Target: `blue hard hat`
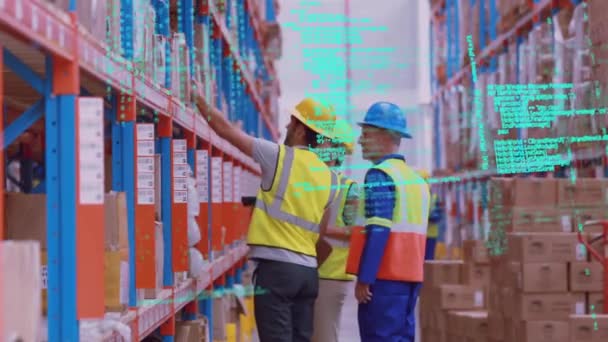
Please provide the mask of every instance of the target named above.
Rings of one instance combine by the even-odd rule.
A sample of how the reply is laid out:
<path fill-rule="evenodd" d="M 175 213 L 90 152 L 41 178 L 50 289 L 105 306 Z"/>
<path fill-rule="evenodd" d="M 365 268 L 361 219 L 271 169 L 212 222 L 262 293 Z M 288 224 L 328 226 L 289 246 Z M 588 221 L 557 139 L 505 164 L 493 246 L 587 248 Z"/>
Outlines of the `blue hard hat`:
<path fill-rule="evenodd" d="M 398 133 L 404 138 L 411 139 L 412 137 L 407 129 L 407 123 L 404 112 L 395 104 L 381 101 L 375 103 L 370 106 L 366 114 L 363 122 L 359 122 L 358 125 L 366 125 L 384 129 Z"/>

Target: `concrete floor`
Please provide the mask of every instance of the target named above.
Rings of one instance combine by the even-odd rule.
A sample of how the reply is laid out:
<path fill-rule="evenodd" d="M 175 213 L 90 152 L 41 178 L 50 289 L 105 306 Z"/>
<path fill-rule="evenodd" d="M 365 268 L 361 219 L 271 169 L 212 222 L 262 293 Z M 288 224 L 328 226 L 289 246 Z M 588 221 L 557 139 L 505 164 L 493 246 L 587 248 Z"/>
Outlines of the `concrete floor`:
<path fill-rule="evenodd" d="M 355 286 L 351 287 L 351 292 L 347 295 L 343 309 L 342 314 L 339 338 L 339 342 L 353 342 L 360 341 L 359 332 L 358 322 L 357 317 L 357 308 L 358 304 L 354 296 L 354 287 Z"/>
<path fill-rule="evenodd" d="M 357 316 L 357 302 L 354 296 L 354 287 L 351 287 L 351 293 L 348 294 L 345 302 L 342 314 L 340 331 L 339 338 L 339 342 L 355 342 L 360 341 L 359 330 Z M 418 342 L 420 339 L 420 334 L 417 328 L 416 341 Z M 257 333 L 252 342 L 258 342 Z"/>

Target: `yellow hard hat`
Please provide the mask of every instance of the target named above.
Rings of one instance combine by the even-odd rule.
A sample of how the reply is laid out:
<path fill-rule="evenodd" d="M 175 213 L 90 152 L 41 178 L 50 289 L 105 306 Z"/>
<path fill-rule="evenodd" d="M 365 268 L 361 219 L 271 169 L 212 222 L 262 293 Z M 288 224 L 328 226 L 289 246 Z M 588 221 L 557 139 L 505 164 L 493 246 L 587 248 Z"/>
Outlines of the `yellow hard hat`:
<path fill-rule="evenodd" d="M 426 170 L 422 169 L 418 169 L 417 171 L 420 176 L 425 179 L 428 179 L 430 176 L 429 172 Z"/>
<path fill-rule="evenodd" d="M 311 98 L 305 98 L 295 106 L 295 108 L 289 113 L 313 131 L 326 137 L 331 137 L 334 129 L 336 116 L 335 118 L 334 110 L 332 106 L 327 106 Z"/>
<path fill-rule="evenodd" d="M 347 120 L 341 118 L 337 118 L 334 129 L 332 138 L 335 143 L 341 143 L 344 147 L 347 155 L 351 155 L 354 151 L 354 132 L 351 125 L 349 124 Z"/>

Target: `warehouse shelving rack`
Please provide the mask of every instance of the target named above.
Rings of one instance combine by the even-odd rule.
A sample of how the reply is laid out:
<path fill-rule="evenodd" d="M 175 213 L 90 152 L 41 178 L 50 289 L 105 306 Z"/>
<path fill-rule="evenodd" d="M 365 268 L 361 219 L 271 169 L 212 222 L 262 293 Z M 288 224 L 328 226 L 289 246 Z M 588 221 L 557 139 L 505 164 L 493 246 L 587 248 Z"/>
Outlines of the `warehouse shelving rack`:
<path fill-rule="evenodd" d="M 40 0 L 0 1 L 0 70 L 0 108 L 5 109 L 0 125 L 4 149 L 16 141 L 24 147 L 21 187 L 27 191 L 47 193 L 48 311 L 48 341 L 79 341 L 79 320 L 104 316 L 103 258 L 103 204 L 85 204 L 82 195 L 87 182 L 78 170 L 84 164 L 81 138 L 78 134 L 86 118 L 94 114 L 84 112 L 90 97 L 103 99 L 104 117 L 111 125 L 103 129 L 112 146 L 112 190 L 126 192 L 127 198 L 129 257 L 129 311 L 121 320 L 131 327 L 133 340 L 138 341 L 159 328 L 164 341 L 172 341 L 175 333 L 175 315 L 185 307 L 185 319 L 193 319 L 197 311 L 206 316 L 212 325 L 211 299 L 197 297 L 204 291 L 221 290 L 241 281 L 247 248 L 243 243 L 244 223 L 232 218 L 248 216 L 238 204 L 240 193 L 238 182 L 227 181 L 219 192 L 223 195 L 217 203 L 212 203 L 212 188 L 219 185 L 213 181 L 233 168 L 249 175 L 242 182 L 256 183 L 260 172 L 259 166 L 209 129 L 207 123 L 192 107 L 182 103 L 167 91 L 170 85 L 169 71 L 163 88 L 133 71 L 131 42 L 126 38 L 133 30 L 133 0 L 120 0 L 124 56 L 117 55 L 80 28 L 76 12 L 77 1 L 71 0 L 68 14 Z M 211 27 L 212 54 L 222 65 L 216 69 L 217 87 L 228 97 L 228 108 L 222 108 L 218 96 L 211 100 L 233 120 L 242 120 L 246 131 L 275 141 L 278 137 L 277 130 L 271 123 L 267 107 L 260 94 L 260 85 L 275 78 L 273 64 L 262 52 L 262 19 L 254 0 L 227 0 L 237 2 L 242 29 L 238 43 L 231 37 L 229 15 L 222 15 L 213 3 L 203 0 L 178 0 L 181 10 L 179 30 L 185 33 L 188 48 L 193 48 L 193 21 Z M 188 265 L 177 251 L 185 245 L 186 204 L 177 202 L 174 193 L 174 149 L 184 144 L 187 149 L 187 162 L 196 174 L 199 167 L 206 170 L 207 200 L 200 203 L 202 213 L 198 218 L 203 240 L 197 247 L 210 261 L 202 278 L 174 284 L 174 272 L 187 270 Z M 164 245 L 163 289 L 154 303 L 137 306 L 136 288 L 154 288 L 154 239 L 143 238 L 154 234 L 154 204 L 139 204 L 137 188 L 137 158 L 138 142 L 146 124 L 153 124 L 154 153 L 161 154 L 161 198 Z M 169 2 L 165 0 L 150 0 L 157 11 L 158 33 L 169 36 Z M 44 145 L 44 170 L 41 176 L 32 168 L 32 136 Z M 27 109 L 7 125 L 7 105 Z M 224 246 L 220 238 L 222 224 L 232 228 Z M 258 67 L 252 72 L 247 64 L 248 54 L 254 54 Z M 43 116 L 42 133 L 31 129 Z M 122 341 L 118 335 L 107 336 L 107 341 Z M 220 161 L 220 168 L 212 169 L 213 159 Z M 0 186 L 0 201 L 4 201 L 4 186 Z M 17 75 L 26 83 L 17 83 Z M 33 184 L 36 177 L 41 181 L 38 185 Z"/>
<path fill-rule="evenodd" d="M 458 45 L 458 2 L 454 0 L 439 0 L 431 9 L 430 35 L 431 43 L 431 66 L 432 106 L 434 113 L 434 169 L 440 170 L 443 152 L 441 143 L 442 129 L 440 122 L 439 100 L 443 94 L 466 79 L 471 80 L 470 65 L 458 66 L 459 61 L 455 56 L 459 56 Z M 536 25 L 557 13 L 562 9 L 575 6 L 586 1 L 583 0 L 528 0 L 530 11 L 518 20 L 512 28 L 501 34 L 496 33 L 496 23 L 500 19 L 496 9 L 496 0 L 471 0 L 471 4 L 480 1 L 479 12 L 474 15 L 480 15 L 480 30 L 474 34 L 479 34 L 480 50 L 476 52 L 477 73 L 494 72 L 497 66 L 497 56 L 508 51 L 509 42 L 516 42 L 517 53 L 523 40 L 523 35 Z M 454 170 L 441 170 L 434 186 L 440 197 L 445 199 L 448 194 L 453 194 L 453 198 L 464 200 L 465 204 L 458 205 L 459 200 L 453 201 L 447 211 L 458 222 L 466 215 L 476 214 L 478 220 L 483 220 L 483 215 L 488 213 L 487 186 L 490 178 L 499 174 L 495 169 L 468 171 L 458 169 Z M 608 177 L 608 159 L 606 155 L 606 147 L 602 144 L 596 144 L 592 147 L 571 152 L 569 166 L 556 166 L 555 171 L 534 174 L 541 177 L 565 178 L 569 175 L 592 165 L 597 165 L 595 172 L 597 177 Z M 448 54 L 446 61 L 446 70 L 447 80 L 441 85 L 433 65 L 434 43 L 437 27 L 445 27 L 450 34 L 447 38 Z M 440 240 L 444 240 L 446 232 L 445 220 L 440 226 Z M 480 189 L 480 193 L 475 204 L 473 192 Z M 490 18 L 485 18 L 485 6 L 489 6 Z M 521 138 L 521 129 L 517 129 L 517 137 Z M 489 21 L 489 27 L 485 27 L 484 23 Z"/>

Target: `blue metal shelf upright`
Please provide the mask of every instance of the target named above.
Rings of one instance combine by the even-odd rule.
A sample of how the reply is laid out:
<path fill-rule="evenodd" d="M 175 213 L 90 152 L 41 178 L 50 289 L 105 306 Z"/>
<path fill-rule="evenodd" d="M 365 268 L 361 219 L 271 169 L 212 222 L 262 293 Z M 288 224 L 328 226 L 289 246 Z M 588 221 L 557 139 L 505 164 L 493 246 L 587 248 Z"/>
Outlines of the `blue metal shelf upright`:
<path fill-rule="evenodd" d="M 83 160 L 79 135 L 84 99 L 91 98 L 99 103 L 104 123 L 99 140 L 111 170 L 109 190 L 126 193 L 129 274 L 128 309 L 122 320 L 132 329 L 132 340 L 140 340 L 152 332 L 160 333 L 164 341 L 174 341 L 177 313 L 183 313 L 186 320 L 193 320 L 203 314 L 212 325 L 212 299 L 201 295 L 210 291 L 228 289 L 242 281 L 247 249 L 241 236 L 235 236 L 214 259 L 211 241 L 218 233 L 210 223 L 223 217 L 211 209 L 212 181 L 211 158 L 217 153 L 223 157 L 223 164 L 248 173 L 253 182 L 261 170 L 251 159 L 215 135 L 192 103 L 183 102 L 169 91 L 172 87 L 171 38 L 171 14 L 177 5 L 177 32 L 184 34 L 191 61 L 186 77 L 191 77 L 204 66 L 194 64 L 199 53 L 195 40 L 195 31 L 206 26 L 205 40 L 212 40 L 211 48 L 204 57 L 215 72 L 215 84 L 205 83 L 205 92 L 215 86 L 217 96 L 211 101 L 233 121 L 241 120 L 247 133 L 277 140 L 277 127 L 272 125 L 266 99 L 261 92 L 263 86 L 275 78 L 272 61 L 265 55 L 260 41 L 263 16 L 259 15 L 256 2 L 251 0 L 228 0 L 225 6 L 236 6 L 236 17 L 217 8 L 214 1 L 196 0 L 114 0 L 107 3 L 120 3 L 120 49 L 88 32 L 78 17 L 91 4 L 70 0 L 69 7 L 61 9 L 39 0 L 0 3 L 0 31 L 15 39 L 0 42 L 0 82 L 0 105 L 2 109 L 3 157 L 5 166 L 18 161 L 22 167 L 20 180 L 5 172 L 22 193 L 41 193 L 46 195 L 46 250 L 48 261 L 48 342 L 76 342 L 80 340 L 80 322 L 85 319 L 102 319 L 105 312 L 103 277 L 103 202 L 92 205 L 84 202 L 82 194 L 88 180 L 79 167 Z M 200 279 L 176 279 L 176 272 L 187 268 L 178 252 L 185 242 L 186 205 L 178 198 L 177 146 L 186 145 L 186 166 L 204 176 L 207 194 L 200 201 L 201 214 L 198 222 L 204 241 L 196 246 L 210 265 Z M 136 22 L 143 3 L 156 11 L 154 33 L 165 38 L 165 76 L 156 81 L 138 70 L 134 63 Z M 152 259 L 141 257 L 155 251 L 148 238 L 155 230 L 156 221 L 162 222 L 164 262 L 162 276 L 163 289 L 158 289 L 156 301 L 141 302 L 141 292 L 156 276 Z M 155 212 L 154 203 L 145 202 L 139 179 L 141 163 L 160 154 L 160 213 Z M 150 155 L 143 155 L 145 137 L 153 145 Z M 101 279 L 99 286 L 83 286 L 89 279 Z M 106 341 L 123 341 L 117 334 L 111 334 Z M 244 231 L 233 222 L 224 222 L 236 231 Z M 235 186 L 224 188 L 238 199 Z M 146 137 L 141 132 L 149 128 L 152 135 Z M 255 59 L 255 68 L 250 67 L 250 55 Z"/>

